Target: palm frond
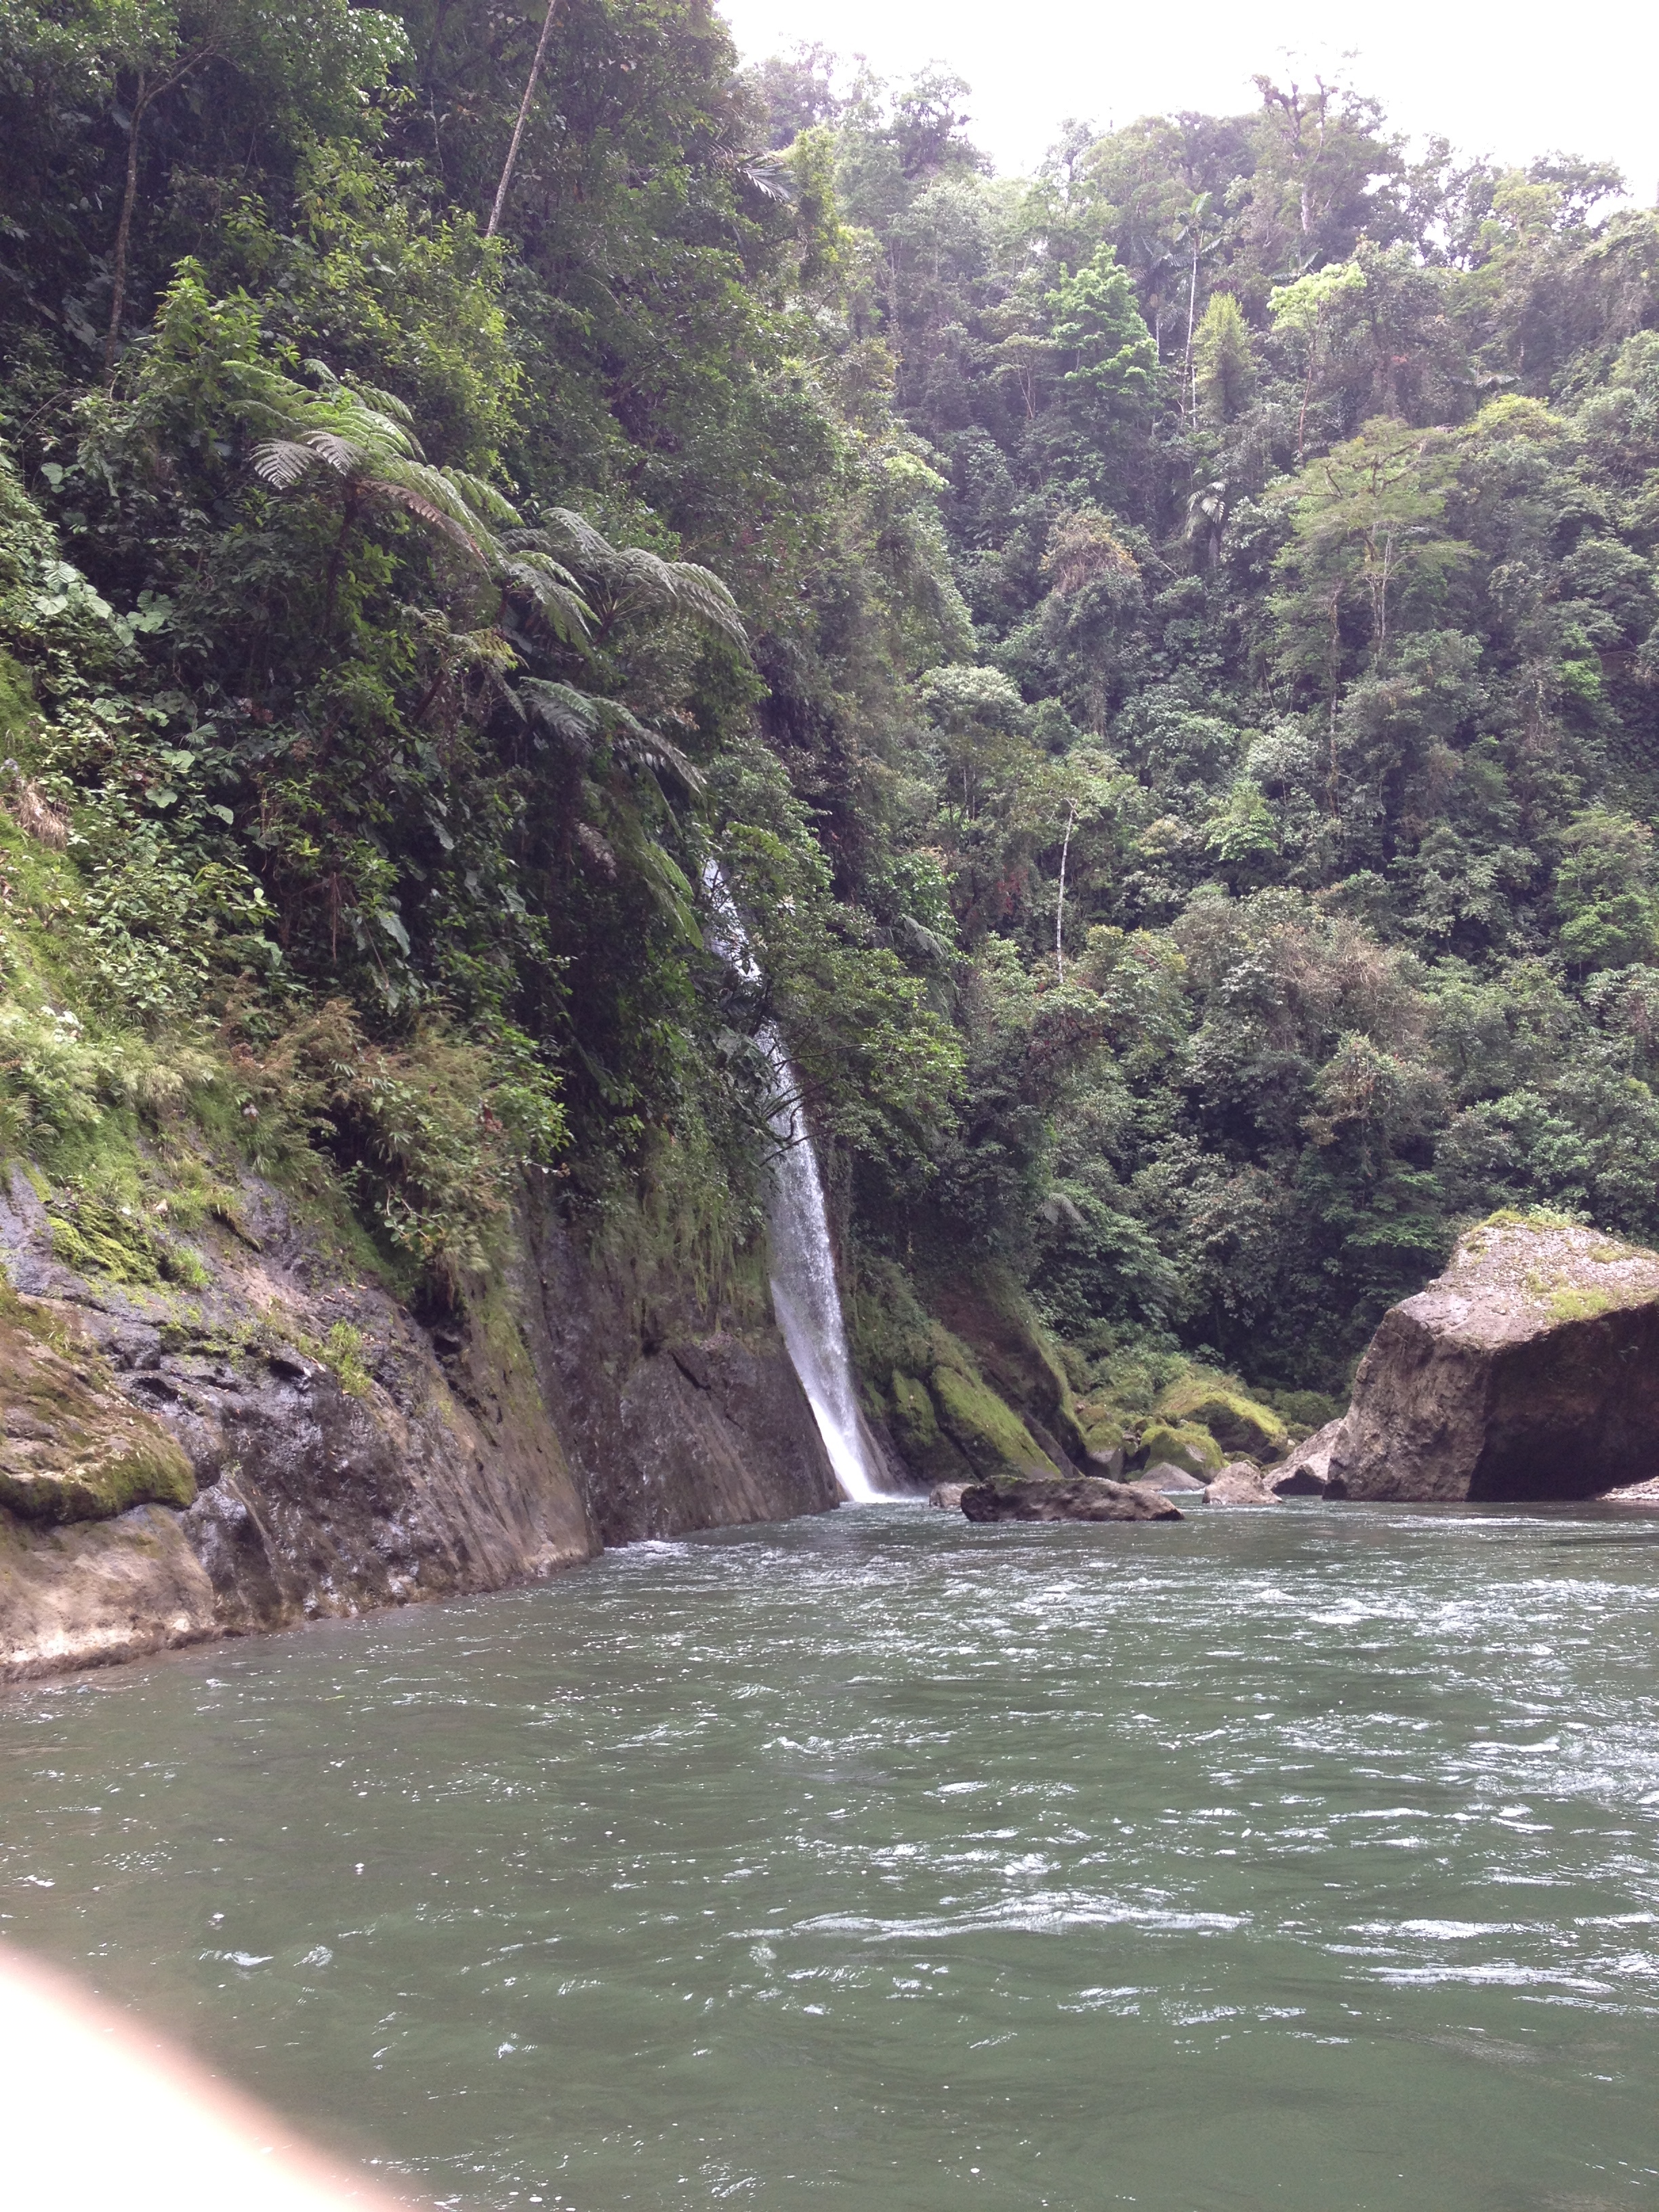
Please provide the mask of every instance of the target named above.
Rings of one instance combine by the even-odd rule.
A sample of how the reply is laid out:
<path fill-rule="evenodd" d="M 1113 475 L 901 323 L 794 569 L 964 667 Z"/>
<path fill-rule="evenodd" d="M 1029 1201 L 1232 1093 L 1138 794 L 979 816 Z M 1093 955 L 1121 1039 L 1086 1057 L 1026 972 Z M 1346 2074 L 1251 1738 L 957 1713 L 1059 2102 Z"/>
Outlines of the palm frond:
<path fill-rule="evenodd" d="M 546 510 L 550 533 L 563 537 L 574 558 L 594 564 L 613 558 L 616 548 L 580 513 L 562 507 Z"/>
<path fill-rule="evenodd" d="M 793 179 L 775 153 L 767 152 L 735 162 L 735 171 L 739 178 L 768 198 L 778 202 L 792 202 L 794 197 Z"/>
<path fill-rule="evenodd" d="M 450 483 L 457 488 L 476 513 L 500 528 L 509 528 L 518 525 L 520 520 L 517 511 L 501 493 L 484 479 L 459 469 L 451 468 L 445 472 Z"/>
<path fill-rule="evenodd" d="M 622 702 L 599 702 L 606 720 L 613 726 L 612 750 L 625 765 L 671 773 L 691 794 L 699 794 L 707 787 L 702 774 L 675 743 L 644 725 Z"/>
<path fill-rule="evenodd" d="M 392 419 L 404 429 L 413 429 L 413 415 L 407 404 L 395 394 L 355 379 L 349 389 L 353 397 L 360 397 L 372 407 Z"/>
<path fill-rule="evenodd" d="M 484 566 L 486 556 L 476 536 L 465 525 L 429 498 L 421 488 L 388 478 L 376 477 L 368 479 L 365 488 L 425 521 Z"/>

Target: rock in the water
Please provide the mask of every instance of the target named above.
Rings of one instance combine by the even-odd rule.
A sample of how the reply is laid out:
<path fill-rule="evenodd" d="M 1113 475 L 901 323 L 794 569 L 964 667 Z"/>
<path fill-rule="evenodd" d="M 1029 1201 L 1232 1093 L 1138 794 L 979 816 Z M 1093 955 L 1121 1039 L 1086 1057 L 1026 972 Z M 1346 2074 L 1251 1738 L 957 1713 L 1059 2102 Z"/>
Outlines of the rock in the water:
<path fill-rule="evenodd" d="M 1513 1214 L 1497 1216 L 1465 1236 L 1442 1277 L 1386 1314 L 1360 1364 L 1352 1406 L 1330 1453 L 1328 1495 L 1358 1498 L 1427 1500 L 1565 1498 L 1595 1495 L 1644 1480 L 1659 1470 L 1659 1255 L 1585 1227 Z"/>
<path fill-rule="evenodd" d="M 1607 1502 L 1620 1504 L 1629 1504 L 1644 1508 L 1659 1507 L 1659 1477 L 1638 1485 L 1620 1487 L 1610 1494 Z"/>
<path fill-rule="evenodd" d="M 962 1493 L 961 1510 L 970 1521 L 983 1522 L 997 1521 L 1048 1522 L 1068 1521 L 1179 1521 L 1185 1516 L 1162 1497 L 1137 1486 L 1093 1477 L 1066 1479 L 1040 1478 L 968 1486 Z"/>
<path fill-rule="evenodd" d="M 931 1507 L 956 1511 L 960 1506 L 963 1493 L 969 1486 L 965 1482 L 941 1482 L 933 1486 L 927 1497 L 927 1504 Z"/>
<path fill-rule="evenodd" d="M 1203 1480 L 1174 1464 L 1166 1462 L 1152 1465 L 1134 1479 L 1136 1484 L 1163 1493 L 1194 1494 L 1203 1492 L 1206 1486 Z"/>
<path fill-rule="evenodd" d="M 1209 1483 L 1205 1494 L 1207 1504 L 1224 1506 L 1272 1505 L 1279 1500 L 1253 1462 L 1242 1461 L 1230 1463 Z"/>
<path fill-rule="evenodd" d="M 1340 1417 L 1328 1423 L 1291 1451 L 1283 1463 L 1267 1471 L 1263 1478 L 1267 1486 L 1279 1498 L 1326 1496 L 1329 1486 L 1331 1455 L 1344 1425 Z"/>

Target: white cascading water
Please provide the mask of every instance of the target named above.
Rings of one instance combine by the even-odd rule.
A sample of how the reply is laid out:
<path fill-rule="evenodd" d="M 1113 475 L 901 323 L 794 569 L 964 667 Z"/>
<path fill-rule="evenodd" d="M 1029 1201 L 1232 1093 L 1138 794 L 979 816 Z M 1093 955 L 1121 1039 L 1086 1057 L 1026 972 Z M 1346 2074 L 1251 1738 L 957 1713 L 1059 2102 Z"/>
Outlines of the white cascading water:
<path fill-rule="evenodd" d="M 768 1119 L 779 1146 L 769 1170 L 769 1218 L 773 1300 L 787 1349 L 812 1410 L 838 1483 L 850 1501 L 875 1502 L 886 1495 L 877 1480 L 860 1419 L 821 1182 L 787 1053 L 775 1029 L 769 1022 L 757 1033 L 756 1042 L 771 1068 L 778 1103 Z M 714 948 L 744 980 L 756 981 L 758 974 L 740 918 L 719 868 L 710 861 L 703 879 L 718 918 Z"/>

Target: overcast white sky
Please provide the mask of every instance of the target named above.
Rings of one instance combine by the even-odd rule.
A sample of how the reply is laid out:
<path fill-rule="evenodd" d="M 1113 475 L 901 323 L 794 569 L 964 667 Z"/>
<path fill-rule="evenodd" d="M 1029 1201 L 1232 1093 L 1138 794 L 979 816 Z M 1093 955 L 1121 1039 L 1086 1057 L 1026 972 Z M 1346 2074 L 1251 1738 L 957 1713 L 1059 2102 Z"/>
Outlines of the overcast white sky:
<path fill-rule="evenodd" d="M 1006 173 L 1033 167 L 1066 116 L 1121 125 L 1146 112 L 1188 108 L 1228 113 L 1255 106 L 1252 74 L 1284 70 L 1286 51 L 1298 57 L 1302 78 L 1343 65 L 1359 87 L 1381 99 L 1396 126 L 1415 135 L 1443 131 L 1463 151 L 1516 162 L 1556 149 L 1618 161 L 1638 201 L 1659 199 L 1659 0 L 1521 0 L 1510 6 L 1462 0 L 1392 0 L 1367 8 L 1319 5 L 1316 0 L 1149 0 L 1109 8 L 1076 0 L 720 0 L 742 51 L 751 59 L 816 39 L 843 55 L 864 51 L 882 74 L 902 77 L 929 59 L 949 60 L 973 86 L 971 135 Z"/>

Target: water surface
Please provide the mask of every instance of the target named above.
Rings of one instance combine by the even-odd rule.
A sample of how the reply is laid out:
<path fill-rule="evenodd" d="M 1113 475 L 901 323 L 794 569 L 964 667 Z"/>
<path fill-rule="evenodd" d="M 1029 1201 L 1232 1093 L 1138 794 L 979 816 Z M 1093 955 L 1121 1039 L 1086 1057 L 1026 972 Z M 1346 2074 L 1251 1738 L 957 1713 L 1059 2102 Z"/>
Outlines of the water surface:
<path fill-rule="evenodd" d="M 1659 1519 L 1594 1506 L 1554 1513 L 1304 1506 L 1193 1516 L 1180 1527 L 973 1528 L 951 1516 L 895 1506 L 621 1552 L 541 1588 L 193 1652 L 0 1700 L 0 1929 L 172 2027 L 216 2064 L 407 2191 L 459 2207 L 639 2208 L 1146 2208 L 1146 2212 L 1579 2212 L 1659 2201 Z"/>

